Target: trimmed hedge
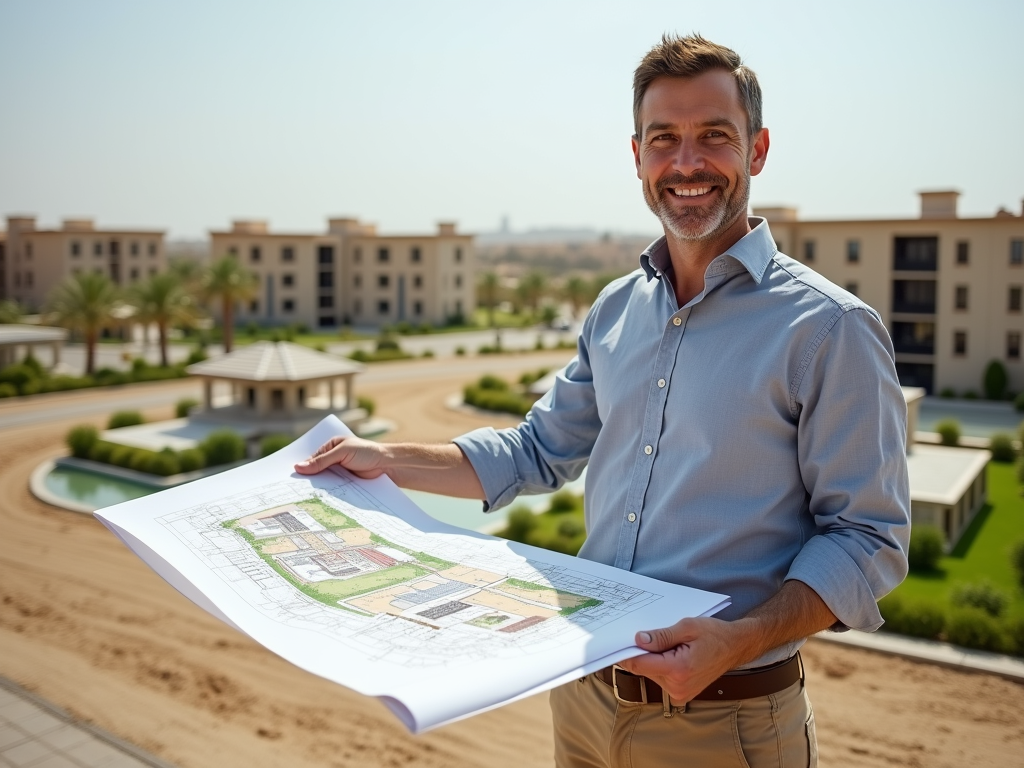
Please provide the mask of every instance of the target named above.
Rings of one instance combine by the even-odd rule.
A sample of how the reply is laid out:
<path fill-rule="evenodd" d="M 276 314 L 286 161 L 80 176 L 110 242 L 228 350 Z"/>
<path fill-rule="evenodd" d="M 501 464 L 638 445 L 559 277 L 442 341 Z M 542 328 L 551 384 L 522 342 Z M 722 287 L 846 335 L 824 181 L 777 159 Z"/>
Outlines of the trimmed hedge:
<path fill-rule="evenodd" d="M 925 525 L 919 525 L 912 528 L 908 554 L 909 565 L 913 570 L 931 571 L 937 568 L 943 553 L 945 542 L 944 534 L 937 527 Z"/>
<path fill-rule="evenodd" d="M 144 424 L 144 419 L 139 411 L 117 411 L 109 417 L 107 429 L 115 429 Z"/>
<path fill-rule="evenodd" d="M 81 425 L 72 429 L 67 435 L 66 440 L 68 446 L 73 456 L 77 458 L 86 459 L 90 458 L 90 453 L 100 437 L 97 429 L 90 425 Z"/>
<path fill-rule="evenodd" d="M 80 425 L 70 430 L 66 437 L 66 441 L 73 456 L 160 476 L 169 476 L 236 461 L 245 456 L 245 441 L 237 434 L 227 429 L 212 433 L 199 447 L 177 452 L 167 447 L 158 452 L 100 440 L 96 428 L 90 425 Z"/>
<path fill-rule="evenodd" d="M 261 457 L 266 457 L 282 449 L 290 444 L 293 440 L 292 436 L 287 434 L 273 434 L 267 436 L 262 439 L 260 448 L 261 452 Z"/>

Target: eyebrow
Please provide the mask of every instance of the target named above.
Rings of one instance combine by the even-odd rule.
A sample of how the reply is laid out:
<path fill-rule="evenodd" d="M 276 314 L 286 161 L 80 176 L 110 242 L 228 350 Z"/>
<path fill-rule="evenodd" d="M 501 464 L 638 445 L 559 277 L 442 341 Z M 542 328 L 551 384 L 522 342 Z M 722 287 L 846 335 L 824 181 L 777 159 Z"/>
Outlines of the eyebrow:
<path fill-rule="evenodd" d="M 739 127 L 732 121 L 724 117 L 720 117 L 707 120 L 699 124 L 699 127 L 705 128 L 710 127 L 726 127 L 730 128 L 734 131 L 739 132 Z M 651 132 L 665 130 L 674 128 L 676 124 L 665 122 L 651 122 L 644 129 L 645 136 Z"/>

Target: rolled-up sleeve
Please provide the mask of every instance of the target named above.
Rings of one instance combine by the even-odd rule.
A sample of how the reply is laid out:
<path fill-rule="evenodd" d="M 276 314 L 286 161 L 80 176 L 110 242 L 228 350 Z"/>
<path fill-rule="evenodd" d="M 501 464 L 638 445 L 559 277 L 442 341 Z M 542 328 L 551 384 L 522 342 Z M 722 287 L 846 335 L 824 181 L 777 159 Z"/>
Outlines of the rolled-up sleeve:
<path fill-rule="evenodd" d="M 484 428 L 464 434 L 453 441 L 464 453 L 476 471 L 486 495 L 484 510 L 490 511 L 511 503 L 520 493 L 543 493 L 555 490 L 568 481 L 578 478 L 585 467 L 601 427 L 585 335 L 586 323 L 578 344 L 578 354 L 557 376 L 553 388 L 534 404 L 522 424 L 515 428 L 499 430 Z"/>
<path fill-rule="evenodd" d="M 798 412 L 798 459 L 817 533 L 804 544 L 785 578 L 798 580 L 813 588 L 844 626 L 871 632 L 883 624 L 876 601 L 896 587 L 906 576 L 910 518 L 910 504 L 906 454 L 906 403 L 896 375 L 891 342 L 879 319 L 870 311 L 858 308 L 837 312 L 829 326 L 820 333 L 804 358 L 804 365 L 793 384 L 794 407 Z"/>

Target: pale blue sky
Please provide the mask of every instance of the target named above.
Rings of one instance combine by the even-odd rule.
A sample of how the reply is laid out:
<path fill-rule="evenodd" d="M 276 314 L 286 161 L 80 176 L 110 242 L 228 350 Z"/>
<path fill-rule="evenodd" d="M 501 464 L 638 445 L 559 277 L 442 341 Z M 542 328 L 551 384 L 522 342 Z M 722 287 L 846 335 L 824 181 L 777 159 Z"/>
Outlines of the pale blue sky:
<path fill-rule="evenodd" d="M 166 227 L 171 237 L 199 237 L 237 217 L 266 217 L 277 230 L 321 230 L 327 215 L 348 214 L 377 222 L 385 232 L 428 230 L 440 219 L 456 219 L 464 230 L 492 231 L 506 214 L 514 227 L 583 226 L 615 231 L 655 232 L 658 225 L 644 205 L 629 150 L 632 69 L 663 31 L 698 31 L 737 50 L 761 77 L 772 144 L 766 171 L 752 183 L 752 204 L 793 204 L 808 218 L 917 215 L 917 189 L 955 187 L 962 190 L 961 213 L 990 215 L 1000 204 L 1019 212 L 1024 190 L 1024 1 L 908 2 L 529 2 L 65 2 L 0 0 L 0 213 L 31 212 L 50 225 L 63 216 L 93 215 L 100 224 Z"/>

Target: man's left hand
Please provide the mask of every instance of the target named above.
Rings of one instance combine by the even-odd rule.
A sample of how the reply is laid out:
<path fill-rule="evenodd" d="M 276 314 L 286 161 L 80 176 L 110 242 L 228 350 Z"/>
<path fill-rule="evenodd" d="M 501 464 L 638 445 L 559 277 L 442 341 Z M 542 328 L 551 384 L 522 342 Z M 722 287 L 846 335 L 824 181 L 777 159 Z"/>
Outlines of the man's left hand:
<path fill-rule="evenodd" d="M 747 649 L 745 621 L 728 622 L 712 618 L 686 618 L 670 627 L 636 634 L 636 644 L 649 653 L 620 662 L 618 666 L 633 674 L 651 678 L 669 693 L 673 703 L 682 704 L 688 702 L 722 674 L 744 662 Z"/>

